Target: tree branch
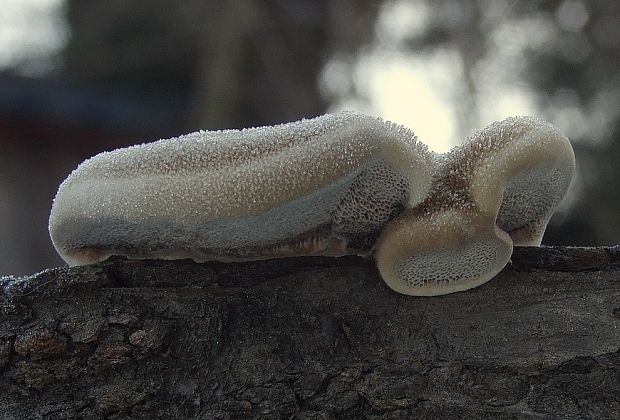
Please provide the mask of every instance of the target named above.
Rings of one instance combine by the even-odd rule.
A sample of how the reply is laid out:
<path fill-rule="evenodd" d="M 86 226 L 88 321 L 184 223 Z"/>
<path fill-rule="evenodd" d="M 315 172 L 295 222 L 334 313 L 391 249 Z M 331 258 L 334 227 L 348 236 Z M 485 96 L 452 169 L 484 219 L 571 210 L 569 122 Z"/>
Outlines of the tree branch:
<path fill-rule="evenodd" d="M 52 269 L 27 278 L 0 278 L 0 411 L 7 418 L 142 417 L 201 418 L 279 418 L 528 417 L 614 417 L 620 410 L 620 248 L 516 248 L 511 265 L 489 283 L 466 292 L 431 298 L 414 298 L 393 293 L 381 280 L 372 261 L 359 258 L 299 258 L 234 264 L 213 263 L 197 264 L 190 261 L 130 261 L 115 258 L 93 266 Z"/>

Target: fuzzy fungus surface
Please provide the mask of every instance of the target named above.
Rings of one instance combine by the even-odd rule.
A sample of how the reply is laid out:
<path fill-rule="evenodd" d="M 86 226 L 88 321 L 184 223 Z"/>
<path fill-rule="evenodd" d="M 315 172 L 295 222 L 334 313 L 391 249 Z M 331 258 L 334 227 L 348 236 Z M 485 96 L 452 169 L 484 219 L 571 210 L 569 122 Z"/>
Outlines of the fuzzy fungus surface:
<path fill-rule="evenodd" d="M 435 295 L 470 289 L 491 279 L 508 263 L 514 245 L 539 245 L 548 221 L 567 189 L 574 169 L 574 156 L 568 139 L 552 125 L 530 117 L 509 118 L 478 132 L 463 145 L 441 156 L 430 152 L 409 129 L 377 118 L 354 112 L 343 112 L 281 125 L 240 130 L 206 131 L 102 153 L 81 163 L 60 186 L 52 207 L 49 228 L 52 241 L 60 256 L 71 265 L 89 264 L 117 255 L 140 259 L 149 258 L 239 261 L 306 255 L 340 256 L 350 254 L 373 255 L 383 279 L 393 290 L 410 295 Z"/>

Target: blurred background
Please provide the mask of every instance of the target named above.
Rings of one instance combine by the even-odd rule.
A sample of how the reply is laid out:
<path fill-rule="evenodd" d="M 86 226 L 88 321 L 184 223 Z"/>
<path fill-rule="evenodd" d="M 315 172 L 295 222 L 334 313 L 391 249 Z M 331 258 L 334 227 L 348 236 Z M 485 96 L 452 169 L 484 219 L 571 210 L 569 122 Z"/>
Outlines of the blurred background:
<path fill-rule="evenodd" d="M 343 109 L 354 109 L 407 125 L 435 151 L 446 151 L 489 123 L 513 115 L 537 115 L 560 127 L 574 143 L 579 171 L 568 196 L 548 229 L 543 243 L 579 245 L 616 244 L 620 235 L 620 45 L 620 2 L 601 0 L 515 1 L 503 0 L 287 0 L 187 1 L 155 0 L 0 0 L 0 274 L 27 274 L 63 264 L 52 247 L 47 230 L 49 210 L 59 183 L 84 159 L 102 151 L 204 129 L 237 128 L 285 122 Z"/>

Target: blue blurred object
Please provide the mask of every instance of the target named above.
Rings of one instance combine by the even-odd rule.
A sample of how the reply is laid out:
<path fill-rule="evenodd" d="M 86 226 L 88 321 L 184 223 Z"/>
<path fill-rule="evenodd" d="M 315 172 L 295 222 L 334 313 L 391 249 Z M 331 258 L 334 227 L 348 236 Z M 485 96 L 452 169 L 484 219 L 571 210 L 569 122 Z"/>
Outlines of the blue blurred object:
<path fill-rule="evenodd" d="M 98 90 L 91 87 L 81 86 L 60 80 L 46 79 L 35 79 L 0 73 L 0 118 L 16 118 L 46 123 L 63 124 L 93 128 L 103 128 L 107 130 L 155 133 L 169 132 L 178 126 L 182 119 L 185 99 L 181 93 L 169 92 L 165 95 L 151 92 L 122 92 Z"/>

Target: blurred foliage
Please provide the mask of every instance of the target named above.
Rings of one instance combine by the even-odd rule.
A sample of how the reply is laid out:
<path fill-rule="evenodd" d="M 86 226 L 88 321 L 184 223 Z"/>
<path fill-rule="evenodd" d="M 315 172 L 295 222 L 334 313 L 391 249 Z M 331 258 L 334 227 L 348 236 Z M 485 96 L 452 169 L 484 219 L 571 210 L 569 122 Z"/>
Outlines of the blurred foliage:
<path fill-rule="evenodd" d="M 577 133 L 566 132 L 574 141 L 579 173 L 579 198 L 564 223 L 565 229 L 557 240 L 573 244 L 617 244 L 620 237 L 620 191 L 616 184 L 620 177 L 620 167 L 617 162 L 620 157 L 620 3 L 597 0 L 581 1 L 568 0 L 541 2 L 539 12 L 554 16 L 560 36 L 553 48 L 529 52 L 527 73 L 541 94 L 539 99 L 546 108 L 561 105 L 552 98 L 568 96 L 578 112 L 574 112 Z"/>

